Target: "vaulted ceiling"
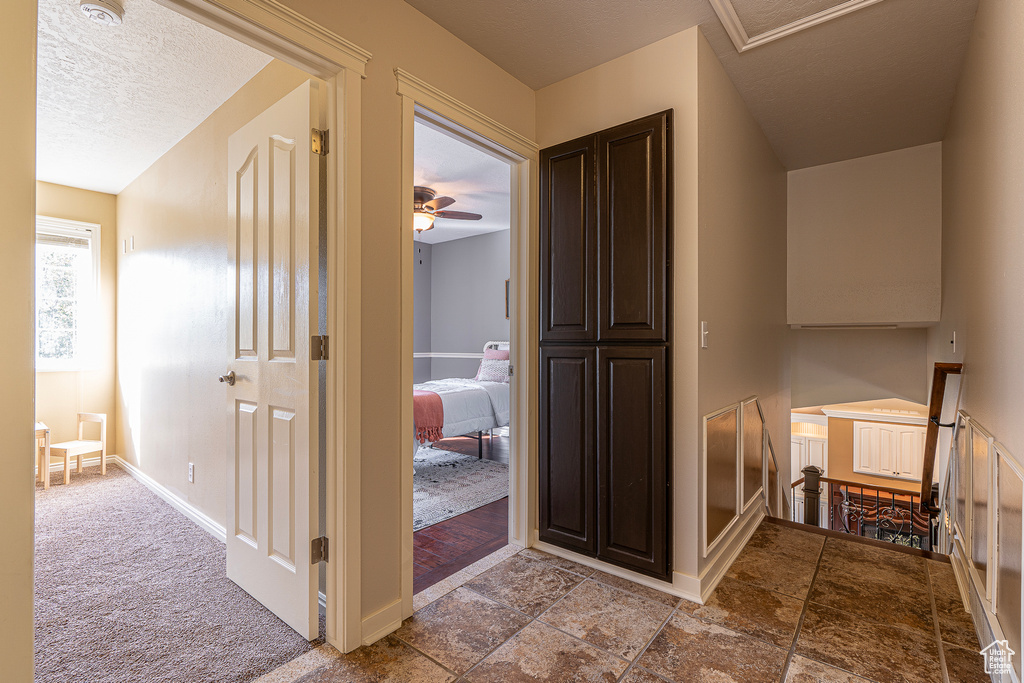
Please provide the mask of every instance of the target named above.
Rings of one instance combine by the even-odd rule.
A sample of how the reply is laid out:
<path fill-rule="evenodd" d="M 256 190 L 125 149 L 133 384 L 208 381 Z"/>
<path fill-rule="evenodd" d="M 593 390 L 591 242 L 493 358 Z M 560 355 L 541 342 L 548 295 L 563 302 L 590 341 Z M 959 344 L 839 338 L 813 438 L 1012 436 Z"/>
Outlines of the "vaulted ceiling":
<path fill-rule="evenodd" d="M 538 89 L 691 27 L 699 25 L 786 168 L 800 168 L 942 140 L 978 0 L 866 0 L 855 10 L 739 53 L 710 0 L 453 0 L 406 0 L 526 84 Z M 820 13 L 852 6 L 840 0 L 712 0 L 753 39 Z"/>

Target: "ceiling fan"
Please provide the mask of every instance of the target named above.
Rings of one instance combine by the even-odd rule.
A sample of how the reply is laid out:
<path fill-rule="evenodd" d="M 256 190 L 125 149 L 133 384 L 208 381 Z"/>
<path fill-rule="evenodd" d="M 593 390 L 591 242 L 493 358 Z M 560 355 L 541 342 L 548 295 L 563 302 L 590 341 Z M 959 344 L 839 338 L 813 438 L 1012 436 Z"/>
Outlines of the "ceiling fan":
<path fill-rule="evenodd" d="M 483 217 L 479 214 L 457 211 L 447 211 L 442 209 L 456 202 L 454 198 L 445 196 L 437 197 L 435 191 L 431 188 L 420 186 L 414 186 L 414 228 L 417 232 L 421 232 L 432 229 L 435 218 L 466 220 L 479 220 Z"/>

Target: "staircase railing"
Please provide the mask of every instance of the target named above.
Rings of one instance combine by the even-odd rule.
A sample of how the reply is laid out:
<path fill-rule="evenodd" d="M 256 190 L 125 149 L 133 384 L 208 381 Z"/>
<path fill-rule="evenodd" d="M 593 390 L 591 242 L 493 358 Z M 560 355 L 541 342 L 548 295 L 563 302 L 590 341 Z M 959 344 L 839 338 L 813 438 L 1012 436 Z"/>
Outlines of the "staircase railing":
<path fill-rule="evenodd" d="M 940 423 L 946 384 L 946 379 L 949 374 L 962 374 L 962 363 L 935 363 L 929 406 L 929 421 L 927 427 L 922 471 L 920 501 L 922 509 L 932 517 L 938 516 L 940 508 L 937 498 L 938 493 L 933 484 L 935 459 L 938 441 L 939 427 L 953 428 L 954 424 L 944 424 Z"/>

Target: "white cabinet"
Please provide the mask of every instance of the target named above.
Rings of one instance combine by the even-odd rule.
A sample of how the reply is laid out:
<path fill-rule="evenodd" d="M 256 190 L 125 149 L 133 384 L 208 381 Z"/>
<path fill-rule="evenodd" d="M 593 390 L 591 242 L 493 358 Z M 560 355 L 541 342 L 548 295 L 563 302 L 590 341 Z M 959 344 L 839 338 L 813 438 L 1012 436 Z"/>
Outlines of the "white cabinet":
<path fill-rule="evenodd" d="M 919 481 L 921 476 L 926 428 L 921 426 L 888 424 L 884 423 L 854 421 L 854 471 L 860 473 Z"/>
<path fill-rule="evenodd" d="M 794 490 L 792 506 L 792 512 L 793 516 L 792 521 L 800 523 L 804 523 L 805 503 L 803 493 L 803 485 L 798 485 Z M 819 500 L 819 527 L 829 529 L 828 503 L 824 492 Z"/>
<path fill-rule="evenodd" d="M 803 468 L 809 465 L 814 465 L 827 472 L 827 456 L 828 442 L 826 437 L 810 436 L 794 434 L 791 438 L 792 477 L 795 480 L 803 476 L 802 472 Z"/>

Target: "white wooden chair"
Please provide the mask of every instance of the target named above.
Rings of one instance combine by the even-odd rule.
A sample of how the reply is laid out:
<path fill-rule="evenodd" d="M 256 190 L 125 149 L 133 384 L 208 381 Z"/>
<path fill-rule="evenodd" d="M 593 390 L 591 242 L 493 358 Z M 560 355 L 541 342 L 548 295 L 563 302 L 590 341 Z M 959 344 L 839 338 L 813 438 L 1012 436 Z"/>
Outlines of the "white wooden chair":
<path fill-rule="evenodd" d="M 77 458 L 76 472 L 83 472 L 82 455 L 99 452 L 100 456 L 101 474 L 106 475 L 106 415 L 101 413 L 78 413 L 78 440 L 50 444 L 50 456 L 63 458 L 64 468 L 64 483 L 68 484 L 70 480 L 70 459 L 73 457 Z M 84 423 L 100 423 L 100 440 L 84 440 Z M 49 462 L 46 462 L 46 479 L 48 480 Z"/>

